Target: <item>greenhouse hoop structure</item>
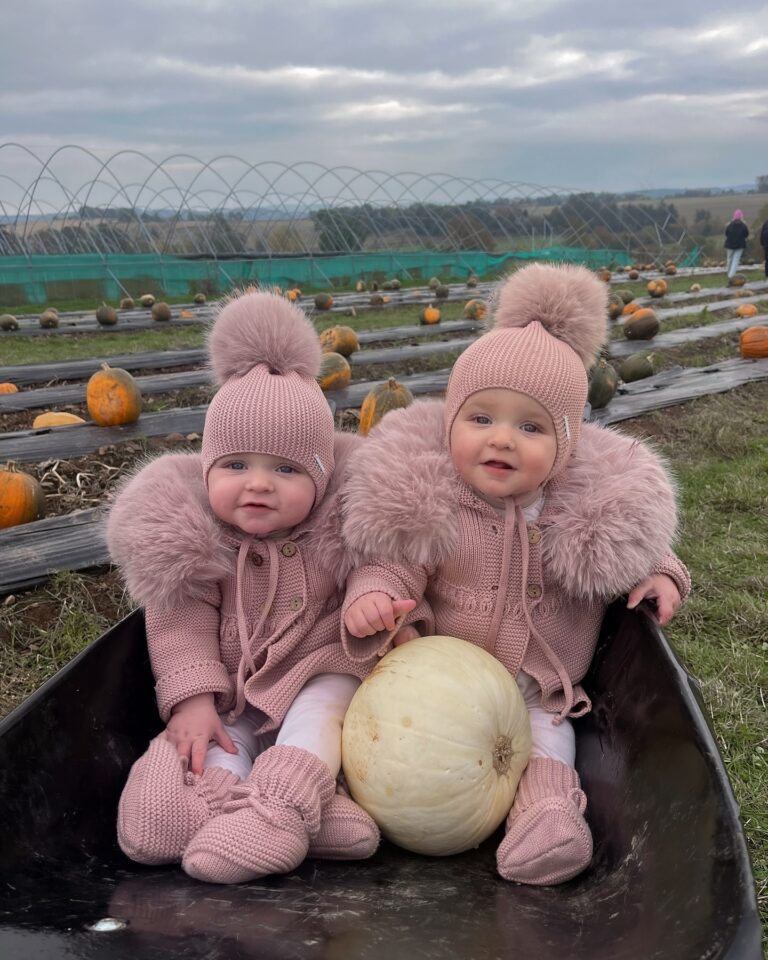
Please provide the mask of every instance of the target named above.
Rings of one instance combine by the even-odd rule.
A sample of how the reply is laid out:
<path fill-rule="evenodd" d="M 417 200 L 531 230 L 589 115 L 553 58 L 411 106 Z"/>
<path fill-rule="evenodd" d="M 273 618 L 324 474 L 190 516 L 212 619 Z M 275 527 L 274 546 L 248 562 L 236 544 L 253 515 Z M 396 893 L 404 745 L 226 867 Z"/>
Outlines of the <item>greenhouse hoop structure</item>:
<path fill-rule="evenodd" d="M 0 302 L 8 305 L 73 296 L 114 297 L 148 291 L 180 296 L 195 290 L 216 293 L 247 283 L 333 287 L 363 279 L 389 276 L 409 280 L 427 277 L 499 276 L 516 260 L 540 259 L 582 263 L 594 267 L 653 262 L 695 263 L 698 252 L 670 205 L 645 201 L 618 202 L 608 195 L 583 193 L 522 182 L 324 166 L 308 160 L 289 164 L 224 155 L 208 160 L 178 153 L 158 161 L 136 150 L 123 150 L 103 159 L 82 146 L 65 145 L 44 158 L 19 143 L 0 144 Z"/>

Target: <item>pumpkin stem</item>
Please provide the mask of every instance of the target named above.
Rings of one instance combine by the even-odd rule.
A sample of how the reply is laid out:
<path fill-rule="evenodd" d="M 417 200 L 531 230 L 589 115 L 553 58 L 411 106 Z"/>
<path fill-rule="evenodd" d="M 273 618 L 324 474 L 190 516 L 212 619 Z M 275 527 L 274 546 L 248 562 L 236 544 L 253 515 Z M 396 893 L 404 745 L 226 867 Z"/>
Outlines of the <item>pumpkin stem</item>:
<path fill-rule="evenodd" d="M 511 741 L 508 736 L 499 736 L 496 740 L 493 751 L 493 767 L 500 776 L 504 776 L 508 771 L 510 767 L 510 763 L 513 753 Z"/>

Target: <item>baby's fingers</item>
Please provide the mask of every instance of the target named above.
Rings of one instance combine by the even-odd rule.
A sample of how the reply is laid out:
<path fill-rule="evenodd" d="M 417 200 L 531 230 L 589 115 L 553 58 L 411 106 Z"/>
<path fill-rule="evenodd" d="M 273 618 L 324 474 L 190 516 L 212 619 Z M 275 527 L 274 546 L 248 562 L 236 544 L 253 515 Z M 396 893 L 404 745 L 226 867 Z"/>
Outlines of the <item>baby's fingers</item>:
<path fill-rule="evenodd" d="M 198 775 L 202 774 L 204 767 L 204 761 L 208 749 L 209 741 L 202 738 L 198 738 L 193 741 L 191 748 L 191 764 L 190 768 L 192 773 Z"/>
<path fill-rule="evenodd" d="M 383 595 L 372 600 L 372 607 L 368 612 L 368 624 L 377 632 L 384 630 L 390 631 L 395 628 L 395 616 L 393 602 L 389 597 Z"/>
<path fill-rule="evenodd" d="M 233 754 L 237 754 L 238 750 L 234 743 L 228 735 L 223 724 L 220 728 L 214 731 L 213 738 L 226 752 Z"/>

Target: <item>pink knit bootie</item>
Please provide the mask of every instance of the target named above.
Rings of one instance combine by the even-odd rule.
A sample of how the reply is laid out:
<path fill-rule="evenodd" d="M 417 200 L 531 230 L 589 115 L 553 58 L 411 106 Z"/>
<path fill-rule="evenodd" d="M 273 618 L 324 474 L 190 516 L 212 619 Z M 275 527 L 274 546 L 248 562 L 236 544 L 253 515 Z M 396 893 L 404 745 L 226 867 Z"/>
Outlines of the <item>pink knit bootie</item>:
<path fill-rule="evenodd" d="M 337 791 L 322 811 L 319 832 L 310 840 L 308 856 L 321 859 L 355 860 L 368 858 L 374 854 L 380 842 L 380 833 L 373 819 L 356 803 L 344 793 Z"/>
<path fill-rule="evenodd" d="M 240 780 L 235 774 L 220 768 L 209 768 L 200 776 L 188 773 L 174 746 L 161 734 L 151 742 L 147 751 L 133 765 L 119 802 L 117 831 L 119 845 L 126 855 L 137 862 L 154 865 L 180 862 L 189 841 L 206 821 L 221 811 L 223 803 L 229 799 L 231 790 Z"/>
<path fill-rule="evenodd" d="M 223 814 L 207 822 L 190 841 L 181 865 L 190 876 L 201 880 L 220 883 L 239 883 L 271 874 L 288 872 L 298 866 L 307 856 L 310 840 L 319 830 L 322 810 L 334 797 L 335 783 L 326 764 L 308 751 L 294 746 L 273 746 L 257 758 L 247 779 L 233 790 L 231 800 L 225 805 Z"/>
<path fill-rule="evenodd" d="M 499 874 L 506 879 L 530 884 L 545 885 L 560 883 L 577 875 L 590 863 L 592 855 L 592 836 L 583 816 L 586 806 L 586 796 L 580 788 L 579 776 L 574 769 L 556 760 L 533 757 L 524 772 L 506 824 L 507 834 L 497 850 L 497 866 Z"/>

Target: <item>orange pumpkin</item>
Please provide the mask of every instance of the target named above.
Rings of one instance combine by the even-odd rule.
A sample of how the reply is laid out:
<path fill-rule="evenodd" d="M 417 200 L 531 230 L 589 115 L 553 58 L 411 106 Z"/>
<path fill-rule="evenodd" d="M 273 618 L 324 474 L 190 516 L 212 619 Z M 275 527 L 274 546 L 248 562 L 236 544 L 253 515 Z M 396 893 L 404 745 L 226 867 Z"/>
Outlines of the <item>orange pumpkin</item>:
<path fill-rule="evenodd" d="M 325 352 L 322 357 L 320 370 L 316 380 L 323 391 L 342 389 L 348 385 L 351 379 L 351 370 L 348 360 L 339 353 L 331 352 Z"/>
<path fill-rule="evenodd" d="M 52 308 L 48 308 L 39 316 L 39 323 L 42 328 L 47 329 L 56 329 L 59 325 L 59 320 L 58 311 Z"/>
<path fill-rule="evenodd" d="M 204 292 L 199 292 L 194 295 L 193 299 L 193 303 L 197 305 L 202 305 L 206 303 L 206 296 Z"/>
<path fill-rule="evenodd" d="M 431 305 L 423 309 L 420 315 L 420 323 L 423 325 L 431 325 L 439 323 L 441 319 L 441 314 L 438 308 Z"/>
<path fill-rule="evenodd" d="M 319 310 L 329 310 L 333 305 L 333 299 L 329 293 L 318 293 L 314 299 L 315 307 Z"/>
<path fill-rule="evenodd" d="M 42 488 L 37 479 L 28 474 L 15 470 L 12 464 L 0 471 L 0 530 L 37 520 L 45 515 L 45 496 Z"/>
<path fill-rule="evenodd" d="M 93 421 L 100 426 L 113 426 L 134 423 L 141 415 L 141 391 L 136 381 L 129 372 L 118 368 L 113 368 L 103 362 L 102 369 L 93 374 L 88 382 L 86 390 L 86 399 L 88 411 Z"/>
<path fill-rule="evenodd" d="M 337 353 L 347 357 L 359 349 L 359 344 L 356 332 L 348 326 L 338 325 L 322 331 L 319 338 L 322 350 L 325 352 Z"/>
<path fill-rule="evenodd" d="M 607 268 L 601 268 L 597 271 L 597 275 L 599 279 L 607 283 L 611 281 L 611 271 Z"/>
<path fill-rule="evenodd" d="M 743 274 L 737 273 L 728 280 L 728 287 L 743 287 L 746 282 L 746 278 Z"/>
<path fill-rule="evenodd" d="M 633 268 L 628 271 L 628 278 L 632 280 L 637 280 L 639 277 L 639 271 Z"/>
<path fill-rule="evenodd" d="M 32 425 L 33 429 L 38 429 L 82 424 L 86 422 L 83 418 L 71 413 L 54 411 L 48 411 L 36 416 Z"/>
<path fill-rule="evenodd" d="M 404 408 L 413 402 L 414 397 L 410 390 L 394 378 L 390 378 L 387 382 L 378 385 L 369 392 L 364 401 L 361 408 L 358 432 L 365 437 L 389 410 Z"/>
<path fill-rule="evenodd" d="M 677 273 L 677 269 L 676 265 L 672 263 L 665 264 L 665 273 L 668 275 L 674 275 Z"/>
<path fill-rule="evenodd" d="M 768 326 L 752 326 L 743 331 L 740 335 L 739 342 L 739 347 L 741 356 L 746 359 L 758 359 L 768 357 Z"/>
<path fill-rule="evenodd" d="M 663 297 L 667 292 L 667 282 L 662 279 L 648 281 L 647 290 L 650 296 L 656 298 Z"/>
<path fill-rule="evenodd" d="M 130 310 L 134 309 L 135 305 L 133 298 L 129 297 L 125 297 L 120 300 L 119 306 L 121 310 Z"/>
<path fill-rule="evenodd" d="M 487 304 L 482 299 L 473 299 L 464 304 L 463 313 L 466 318 L 480 322 L 486 319 L 487 311 Z"/>
<path fill-rule="evenodd" d="M 466 282 L 467 287 L 472 288 L 477 287 L 479 280 L 477 276 L 473 274 L 470 274 Z"/>
<path fill-rule="evenodd" d="M 297 287 L 289 289 L 285 292 L 285 297 L 291 302 L 296 302 L 301 296 L 301 289 Z"/>
<path fill-rule="evenodd" d="M 756 316 L 758 313 L 758 309 L 756 305 L 752 304 L 742 304 L 736 310 L 736 315 L 741 318 L 750 318 Z"/>
<path fill-rule="evenodd" d="M 626 304 L 622 310 L 622 314 L 626 316 L 630 315 L 640 309 L 640 305 L 636 302 L 632 301 Z"/>
<path fill-rule="evenodd" d="M 182 309 L 179 314 L 179 319 L 191 319 L 195 317 L 194 312 L 186 309 Z"/>
<path fill-rule="evenodd" d="M 10 394 L 18 392 L 18 388 L 15 384 L 8 382 L 0 383 L 0 394 Z"/>
<path fill-rule="evenodd" d="M 436 298 L 443 299 L 447 299 L 450 293 L 450 289 L 447 285 L 441 284 L 434 290 L 434 294 Z"/>
<path fill-rule="evenodd" d="M 366 289 L 366 285 L 364 280 L 361 279 L 356 282 L 355 287 L 355 292 L 364 292 Z"/>
<path fill-rule="evenodd" d="M 156 299 L 154 295 L 150 294 L 145 294 L 140 296 L 139 300 L 140 304 L 144 308 L 151 308 L 154 304 Z"/>
<path fill-rule="evenodd" d="M 172 312 L 170 306 L 164 302 L 155 302 L 151 308 L 151 315 L 153 320 L 160 322 L 166 322 L 172 320 Z"/>

